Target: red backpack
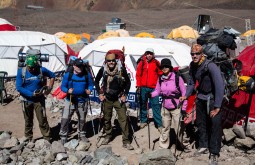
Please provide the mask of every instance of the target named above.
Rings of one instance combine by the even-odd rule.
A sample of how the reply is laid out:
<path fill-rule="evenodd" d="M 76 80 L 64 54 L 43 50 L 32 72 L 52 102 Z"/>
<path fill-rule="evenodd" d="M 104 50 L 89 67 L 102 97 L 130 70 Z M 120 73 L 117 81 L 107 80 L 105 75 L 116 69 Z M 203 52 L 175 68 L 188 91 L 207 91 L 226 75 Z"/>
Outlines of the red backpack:
<path fill-rule="evenodd" d="M 125 58 L 124 51 L 117 49 L 113 49 L 111 50 L 110 50 L 106 53 L 106 57 L 108 54 L 115 54 L 115 58 L 121 61 L 122 66 L 125 67 Z"/>

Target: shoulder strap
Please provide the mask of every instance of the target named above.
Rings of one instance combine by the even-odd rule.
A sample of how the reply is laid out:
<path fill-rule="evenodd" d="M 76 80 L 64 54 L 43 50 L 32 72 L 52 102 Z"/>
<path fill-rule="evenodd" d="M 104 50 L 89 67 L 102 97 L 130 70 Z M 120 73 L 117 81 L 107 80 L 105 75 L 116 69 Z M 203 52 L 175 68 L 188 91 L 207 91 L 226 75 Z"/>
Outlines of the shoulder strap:
<path fill-rule="evenodd" d="M 26 67 L 22 67 L 22 82 L 24 85 L 26 73 L 27 68 Z"/>
<path fill-rule="evenodd" d="M 25 79 L 27 68 L 26 67 L 22 67 L 22 83 L 26 82 L 25 81 Z M 42 69 L 40 66 L 40 72 L 39 77 L 41 82 L 45 81 L 43 79 L 43 77 Z"/>
<path fill-rule="evenodd" d="M 180 89 L 179 80 L 180 75 L 179 72 L 174 72 L 175 74 L 175 83 L 177 90 L 181 93 Z"/>

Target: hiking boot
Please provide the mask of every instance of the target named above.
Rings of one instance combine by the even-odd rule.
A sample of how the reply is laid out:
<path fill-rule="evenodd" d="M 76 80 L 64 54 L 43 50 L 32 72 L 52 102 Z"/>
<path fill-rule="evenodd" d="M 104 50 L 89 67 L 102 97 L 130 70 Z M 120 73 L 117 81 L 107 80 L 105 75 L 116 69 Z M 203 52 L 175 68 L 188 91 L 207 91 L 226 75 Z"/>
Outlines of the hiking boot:
<path fill-rule="evenodd" d="M 80 139 L 82 142 L 89 143 L 90 142 L 89 139 L 84 136 L 81 136 Z"/>
<path fill-rule="evenodd" d="M 163 127 L 158 127 L 158 130 L 161 135 L 162 131 Z"/>
<path fill-rule="evenodd" d="M 107 145 L 111 140 L 111 139 L 107 137 L 105 138 L 104 139 L 101 144 L 102 145 Z"/>
<path fill-rule="evenodd" d="M 202 154 L 207 154 L 209 152 L 207 148 L 198 148 L 197 151 L 194 152 L 194 156 L 200 156 Z"/>
<path fill-rule="evenodd" d="M 126 148 L 128 150 L 134 150 L 134 148 L 131 144 L 127 143 L 125 144 L 123 144 L 123 148 Z"/>
<path fill-rule="evenodd" d="M 209 165 L 218 165 L 218 155 L 212 154 L 210 154 L 209 161 Z"/>
<path fill-rule="evenodd" d="M 142 129 L 147 126 L 147 123 L 141 123 L 140 125 L 140 129 Z"/>

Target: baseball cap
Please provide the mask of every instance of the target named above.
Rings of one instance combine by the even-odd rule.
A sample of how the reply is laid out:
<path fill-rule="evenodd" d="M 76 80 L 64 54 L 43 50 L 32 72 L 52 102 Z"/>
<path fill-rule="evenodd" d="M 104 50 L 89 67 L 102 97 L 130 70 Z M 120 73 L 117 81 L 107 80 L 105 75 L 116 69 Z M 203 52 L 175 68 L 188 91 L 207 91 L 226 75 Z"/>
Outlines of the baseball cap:
<path fill-rule="evenodd" d="M 152 48 L 148 48 L 144 51 L 147 52 L 152 52 L 154 55 L 154 49 Z"/>

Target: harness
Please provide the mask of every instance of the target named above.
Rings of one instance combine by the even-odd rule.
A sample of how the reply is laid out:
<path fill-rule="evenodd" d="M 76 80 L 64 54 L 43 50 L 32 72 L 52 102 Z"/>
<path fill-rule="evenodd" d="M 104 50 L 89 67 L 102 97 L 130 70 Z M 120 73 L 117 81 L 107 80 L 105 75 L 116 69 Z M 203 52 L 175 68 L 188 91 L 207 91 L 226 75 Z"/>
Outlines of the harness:
<path fill-rule="evenodd" d="M 177 99 L 182 96 L 181 95 L 181 94 L 179 82 L 180 73 L 175 71 L 173 71 L 175 74 L 175 84 L 178 91 L 179 92 L 173 95 L 167 95 L 169 96 L 165 95 L 162 95 L 162 99 L 164 100 L 167 99 L 171 99 L 172 102 L 175 107 L 175 110 L 178 106 L 175 100 L 173 99 Z M 161 76 L 159 79 L 159 84 L 161 87 L 162 80 Z"/>

